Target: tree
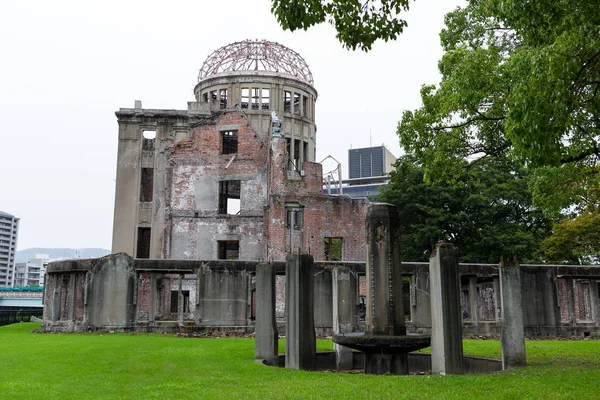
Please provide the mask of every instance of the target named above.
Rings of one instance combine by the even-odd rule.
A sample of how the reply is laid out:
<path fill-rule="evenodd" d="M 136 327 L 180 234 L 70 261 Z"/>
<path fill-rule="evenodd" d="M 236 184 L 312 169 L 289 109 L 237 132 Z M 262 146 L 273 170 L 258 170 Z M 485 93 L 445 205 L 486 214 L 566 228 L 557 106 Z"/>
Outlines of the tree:
<path fill-rule="evenodd" d="M 375 40 L 382 39 L 386 41 L 396 39 L 407 25 L 405 20 L 398 17 L 402 11 L 408 11 L 409 5 L 409 0 L 330 0 L 326 1 L 318 0 L 272 0 L 272 12 L 283 29 L 294 31 L 298 29 L 306 29 L 319 23 L 328 22 L 337 30 L 337 38 L 345 46 L 353 50 L 357 48 L 366 51 L 370 50 Z"/>
<path fill-rule="evenodd" d="M 445 53 L 438 65 L 443 78 L 438 85 L 425 85 L 421 91 L 423 105 L 419 110 L 405 112 L 398 127 L 401 143 L 408 152 L 413 152 L 426 169 L 426 177 L 431 180 L 451 180 L 465 159 L 496 157 L 506 154 L 525 165 L 555 167 L 571 163 L 584 174 L 597 174 L 600 155 L 600 44 L 600 7 L 586 0 L 520 1 L 498 0 L 479 1 L 471 0 L 467 6 L 446 15 L 446 27 L 440 35 Z"/>
<path fill-rule="evenodd" d="M 407 261 L 426 261 L 429 257 L 429 252 L 438 239 L 455 244 L 459 248 L 460 262 L 498 262 L 501 256 L 517 254 L 522 261 L 538 261 L 537 252 L 541 240 L 548 236 L 550 229 L 550 220 L 542 215 L 541 210 L 532 205 L 531 193 L 528 188 L 529 174 L 506 158 L 488 160 L 470 165 L 466 162 L 461 174 L 453 184 L 442 182 L 431 184 L 424 181 L 424 168 L 418 164 L 412 155 L 399 158 L 389 184 L 383 188 L 378 200 L 398 205 L 400 215 L 402 258 Z"/>

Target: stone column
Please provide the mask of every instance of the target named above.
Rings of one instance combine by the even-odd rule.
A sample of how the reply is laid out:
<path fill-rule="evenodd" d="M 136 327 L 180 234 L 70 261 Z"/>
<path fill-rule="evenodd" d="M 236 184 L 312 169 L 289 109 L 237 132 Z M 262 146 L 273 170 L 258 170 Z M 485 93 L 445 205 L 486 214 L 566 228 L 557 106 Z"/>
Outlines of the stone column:
<path fill-rule="evenodd" d="M 286 296 L 285 300 L 286 326 L 286 344 L 285 367 L 295 369 L 314 370 L 316 357 L 316 341 L 314 323 L 314 263 L 312 255 L 296 254 L 289 253 L 286 258 Z"/>
<path fill-rule="evenodd" d="M 255 294 L 256 304 L 255 337 L 255 358 L 274 362 L 278 355 L 278 335 L 275 310 L 276 296 L 275 282 L 276 276 L 275 269 L 272 263 L 258 263 L 256 269 L 256 290 Z"/>
<path fill-rule="evenodd" d="M 316 333 L 319 336 L 331 336 L 333 328 L 333 305 L 332 301 L 333 297 L 332 290 L 332 269 L 325 268 L 317 270 L 314 281 L 314 318 Z"/>
<path fill-rule="evenodd" d="M 456 251 L 452 244 L 444 243 L 438 243 L 430 259 L 430 288 L 432 324 L 432 335 L 431 339 L 432 349 L 432 374 L 459 374 L 463 372 L 462 323 L 460 297 L 461 288 Z"/>
<path fill-rule="evenodd" d="M 365 328 L 366 335 L 381 336 L 406 336 L 405 320 L 403 306 L 403 291 L 399 234 L 399 220 L 397 208 L 390 204 L 376 204 L 369 207 L 366 219 L 367 243 L 367 269 L 366 273 L 367 287 L 367 306 Z M 406 353 L 398 352 L 365 352 L 365 373 L 378 374 L 390 373 L 395 374 L 408 374 L 408 357 Z"/>
<path fill-rule="evenodd" d="M 600 299 L 598 285 L 598 281 L 594 280 L 595 279 L 590 279 L 589 284 L 590 302 L 591 308 L 590 313 L 591 311 L 591 317 L 594 322 L 595 326 L 600 326 Z"/>
<path fill-rule="evenodd" d="M 494 276 L 493 279 L 494 300 L 495 304 L 495 317 L 497 322 L 500 322 L 502 319 L 501 299 L 500 288 L 500 281 L 498 276 Z"/>
<path fill-rule="evenodd" d="M 477 276 L 469 277 L 469 289 L 468 293 L 469 309 L 470 317 L 472 326 L 474 327 L 478 326 L 479 318 L 478 307 L 478 303 L 477 280 Z"/>
<path fill-rule="evenodd" d="M 151 273 L 150 280 L 150 295 L 149 314 L 148 318 L 149 326 L 153 327 L 155 324 L 155 320 L 157 312 L 156 308 L 157 298 L 157 277 L 155 273 Z"/>
<path fill-rule="evenodd" d="M 179 327 L 183 327 L 184 299 L 182 288 L 183 274 L 179 274 L 178 279 L 178 325 Z"/>
<path fill-rule="evenodd" d="M 503 317 L 502 321 L 501 344 L 503 369 L 507 369 L 519 366 L 524 366 L 526 363 L 526 354 L 524 338 L 524 332 L 521 284 L 521 272 L 519 264 L 516 257 L 512 260 L 508 260 L 502 259 L 499 270 L 500 272 L 500 279 Z"/>
<path fill-rule="evenodd" d="M 567 302 L 568 320 L 569 325 L 575 326 L 576 322 L 575 311 L 574 285 L 573 277 L 566 277 L 565 281 L 566 289 Z"/>
<path fill-rule="evenodd" d="M 356 323 L 357 287 L 357 279 L 351 270 L 346 267 L 336 267 L 333 271 L 333 328 L 335 335 L 340 334 L 355 332 Z M 336 370 L 352 370 L 353 362 L 353 357 L 351 348 L 334 343 L 334 350 L 336 354 Z"/>

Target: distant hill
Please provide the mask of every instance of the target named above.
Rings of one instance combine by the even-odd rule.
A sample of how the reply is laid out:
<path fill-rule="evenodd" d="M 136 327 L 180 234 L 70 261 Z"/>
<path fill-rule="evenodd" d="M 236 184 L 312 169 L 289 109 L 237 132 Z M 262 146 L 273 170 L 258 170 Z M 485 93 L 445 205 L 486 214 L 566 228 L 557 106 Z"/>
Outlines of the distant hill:
<path fill-rule="evenodd" d="M 98 258 L 110 254 L 110 250 L 98 248 L 83 248 L 79 249 L 65 248 L 30 248 L 22 250 L 16 252 L 16 262 L 27 262 L 27 260 L 33 258 L 38 254 L 48 254 L 51 259 L 60 258 L 72 259 L 73 258 Z"/>

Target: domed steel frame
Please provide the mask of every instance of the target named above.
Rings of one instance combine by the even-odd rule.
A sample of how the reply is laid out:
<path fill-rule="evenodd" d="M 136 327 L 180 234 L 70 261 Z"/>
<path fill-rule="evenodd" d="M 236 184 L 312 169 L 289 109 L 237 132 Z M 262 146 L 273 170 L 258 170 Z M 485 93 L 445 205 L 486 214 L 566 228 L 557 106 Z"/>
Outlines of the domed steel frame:
<path fill-rule="evenodd" d="M 220 48 L 212 53 L 203 64 L 199 72 L 198 80 L 199 82 L 207 78 L 223 74 L 240 71 L 263 71 L 288 75 L 307 82 L 312 86 L 314 83 L 312 74 L 305 60 L 296 52 L 278 43 L 265 40 L 247 40 L 233 43 Z"/>

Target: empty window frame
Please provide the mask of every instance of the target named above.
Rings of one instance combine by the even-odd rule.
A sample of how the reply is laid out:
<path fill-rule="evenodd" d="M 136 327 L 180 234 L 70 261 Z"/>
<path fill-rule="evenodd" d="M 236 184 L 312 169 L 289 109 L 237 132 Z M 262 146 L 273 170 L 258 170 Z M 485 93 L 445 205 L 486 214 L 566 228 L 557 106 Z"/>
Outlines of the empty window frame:
<path fill-rule="evenodd" d="M 342 237 L 324 237 L 324 256 L 326 261 L 342 261 Z"/>
<path fill-rule="evenodd" d="M 223 89 L 219 89 L 219 93 L 220 109 L 226 109 L 227 107 L 227 89 L 225 88 L 221 88 Z"/>
<path fill-rule="evenodd" d="M 308 97 L 303 95 L 302 98 L 302 116 L 308 117 Z"/>
<path fill-rule="evenodd" d="M 214 91 L 210 91 L 210 100 L 212 101 L 216 101 L 218 97 L 217 96 L 217 90 L 212 90 Z"/>
<path fill-rule="evenodd" d="M 293 94 L 294 102 L 294 114 L 296 115 L 300 115 L 300 99 L 301 95 L 299 93 L 295 93 Z"/>
<path fill-rule="evenodd" d="M 203 101 L 205 102 L 209 102 L 209 96 L 208 92 L 204 92 L 206 93 L 203 93 Z"/>
<path fill-rule="evenodd" d="M 137 236 L 137 245 L 136 258 L 150 258 L 151 228 L 147 227 L 138 227 Z"/>
<path fill-rule="evenodd" d="M 241 108 L 244 109 L 248 109 L 249 105 L 250 88 L 242 88 L 241 91 Z"/>
<path fill-rule="evenodd" d="M 150 131 L 146 130 L 142 132 L 142 148 L 143 150 L 152 151 L 155 149 L 156 131 Z"/>
<path fill-rule="evenodd" d="M 260 97 L 260 88 L 252 88 L 251 91 L 252 96 L 251 97 L 252 104 L 251 107 L 253 110 L 257 110 L 259 109 Z"/>
<path fill-rule="evenodd" d="M 286 209 L 286 229 L 301 230 L 303 225 L 303 209 Z"/>
<path fill-rule="evenodd" d="M 153 199 L 153 168 L 141 168 L 140 190 L 140 194 L 139 201 L 142 202 L 151 202 Z"/>
<path fill-rule="evenodd" d="M 263 88 L 262 91 L 261 108 L 264 110 L 268 110 L 270 107 L 270 98 L 269 100 L 270 94 L 270 89 L 266 88 Z"/>
<path fill-rule="evenodd" d="M 218 259 L 229 260 L 239 260 L 239 240 L 228 240 L 226 241 L 218 241 Z"/>
<path fill-rule="evenodd" d="M 237 180 L 229 180 L 225 181 L 219 181 L 219 214 L 227 214 L 231 215 L 238 214 L 240 210 L 240 198 L 241 181 Z"/>
<path fill-rule="evenodd" d="M 233 154 L 237 153 L 238 149 L 238 135 L 237 131 L 222 131 L 221 134 L 221 154 Z"/>
<path fill-rule="evenodd" d="M 284 112 L 291 112 L 291 103 L 292 93 L 289 91 L 284 91 Z"/>
<path fill-rule="evenodd" d="M 308 161 L 308 151 L 309 147 L 308 146 L 308 142 L 303 141 L 303 161 Z"/>
<path fill-rule="evenodd" d="M 178 300 L 179 294 L 178 290 L 172 290 L 171 293 L 171 304 L 170 309 L 171 313 L 178 313 L 178 306 L 179 302 Z M 189 302 L 190 292 L 187 290 L 182 290 L 183 300 L 183 313 L 189 313 L 190 311 L 189 306 Z"/>

